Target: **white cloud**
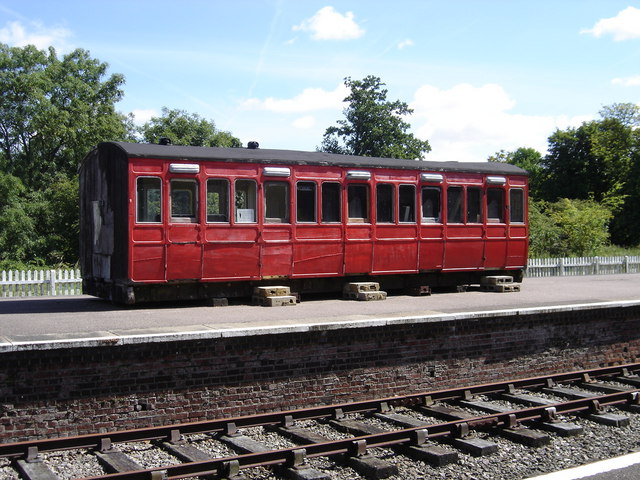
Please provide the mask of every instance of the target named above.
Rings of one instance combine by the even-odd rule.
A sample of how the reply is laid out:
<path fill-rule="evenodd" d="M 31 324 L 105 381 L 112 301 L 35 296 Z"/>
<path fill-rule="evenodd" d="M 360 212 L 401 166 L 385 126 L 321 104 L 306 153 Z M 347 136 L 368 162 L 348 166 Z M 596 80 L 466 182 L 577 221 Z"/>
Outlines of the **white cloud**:
<path fill-rule="evenodd" d="M 27 45 L 33 45 L 40 49 L 45 49 L 51 46 L 62 52 L 67 51 L 71 49 L 67 41 L 68 38 L 72 35 L 70 30 L 62 27 L 47 27 L 38 22 L 31 22 L 27 27 L 18 21 L 7 22 L 6 26 L 0 29 L 0 42 L 17 47 L 23 47 Z"/>
<path fill-rule="evenodd" d="M 584 29 L 579 33 L 590 34 L 598 38 L 604 35 L 608 34 L 612 35 L 615 41 L 619 41 L 640 38 L 640 9 L 630 6 L 621 11 L 614 17 L 602 19 L 597 22 L 592 29 Z"/>
<path fill-rule="evenodd" d="M 409 47 L 414 46 L 414 42 L 410 39 L 406 39 L 398 43 L 397 48 L 401 50 L 407 47 Z"/>
<path fill-rule="evenodd" d="M 279 113 L 297 113 L 340 108 L 344 99 L 348 94 L 348 88 L 342 84 L 332 91 L 328 91 L 318 88 L 306 88 L 302 93 L 291 99 L 278 99 L 271 97 L 264 100 L 253 98 L 245 101 L 242 105 L 245 109 L 264 110 Z"/>
<path fill-rule="evenodd" d="M 143 125 L 147 122 L 151 120 L 152 117 L 159 117 L 161 113 L 156 110 L 152 109 L 137 109 L 130 113 L 132 113 L 134 117 L 134 123 L 137 125 Z"/>
<path fill-rule="evenodd" d="M 416 90 L 410 105 L 415 112 L 406 119 L 413 127 L 411 131 L 419 138 L 430 142 L 433 150 L 426 155 L 426 159 L 440 161 L 486 161 L 488 157 L 501 150 L 512 151 L 521 147 L 533 148 L 544 154 L 548 147 L 548 137 L 556 130 L 578 125 L 592 117 L 542 116 L 514 113 L 516 102 L 500 84 L 490 84 L 475 86 L 468 84 L 458 84 L 446 90 L 425 84 Z M 229 128 L 240 138 L 257 139 L 266 148 L 285 148 L 311 150 L 320 143 L 326 127 L 334 125 L 345 105 L 342 100 L 350 93 L 343 84 L 331 91 L 310 87 L 291 99 L 249 99 L 243 105 L 242 122 Z"/>
<path fill-rule="evenodd" d="M 292 27 L 293 31 L 311 32 L 311 38 L 315 40 L 346 40 L 355 39 L 361 37 L 366 31 L 355 22 L 353 12 L 348 12 L 344 15 L 338 12 L 331 6 L 327 6 L 322 8 L 314 15 L 308 19 L 303 20 L 300 24 Z"/>
<path fill-rule="evenodd" d="M 303 130 L 307 130 L 311 129 L 315 127 L 317 122 L 314 116 L 308 115 L 309 116 L 304 116 L 296 119 L 292 122 L 292 126 L 297 129 Z"/>
<path fill-rule="evenodd" d="M 636 76 L 621 78 L 616 78 L 612 79 L 611 83 L 614 85 L 619 85 L 625 87 L 631 87 L 640 86 L 640 75 L 636 75 Z"/>
<path fill-rule="evenodd" d="M 532 116 L 510 113 L 516 103 L 500 85 L 490 84 L 477 87 L 467 84 L 459 84 L 448 90 L 442 90 L 426 84 L 418 89 L 410 106 L 414 109 L 414 114 L 408 119 L 412 124 L 416 137 L 429 140 L 433 151 L 426 155 L 429 160 L 448 161 L 484 161 L 491 155 L 502 149 L 509 151 L 522 147 L 529 147 L 545 153 L 548 146 L 547 140 L 556 128 L 565 128 L 571 125 L 578 125 L 587 118 L 576 118 L 541 116 Z"/>

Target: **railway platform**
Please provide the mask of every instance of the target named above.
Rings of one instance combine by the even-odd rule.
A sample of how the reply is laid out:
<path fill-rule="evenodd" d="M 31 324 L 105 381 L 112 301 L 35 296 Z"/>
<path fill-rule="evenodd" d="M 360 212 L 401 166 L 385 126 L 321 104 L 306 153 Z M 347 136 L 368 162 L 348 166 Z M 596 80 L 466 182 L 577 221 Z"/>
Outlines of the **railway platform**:
<path fill-rule="evenodd" d="M 361 301 L 311 297 L 292 307 L 266 307 L 241 304 L 215 308 L 201 303 L 160 304 L 122 307 L 88 296 L 50 298 L 5 299 L 0 301 L 0 419 L 7 418 L 8 426 L 0 430 L 0 442 L 61 434 L 72 435 L 93 432 L 96 424 L 105 429 L 127 429 L 224 416 L 233 416 L 380 397 L 516 378 L 637 362 L 640 357 L 640 274 L 525 279 L 519 292 L 495 293 L 475 289 L 462 293 L 434 293 L 430 296 L 411 297 L 390 292 L 385 301 Z"/>
<path fill-rule="evenodd" d="M 88 296 L 62 297 L 43 297 L 0 299 L 0 352 L 24 348 L 45 348 L 49 342 L 53 345 L 68 341 L 79 347 L 83 341 L 93 343 L 127 337 L 138 343 L 151 341 L 220 336 L 247 336 L 272 332 L 301 331 L 333 327 L 352 328 L 381 325 L 388 321 L 437 320 L 459 314 L 467 317 L 486 316 L 487 312 L 504 311 L 521 311 L 533 309 L 573 309 L 606 302 L 640 302 L 640 274 L 571 277 L 526 278 L 519 292 L 485 292 L 476 287 L 461 293 L 434 292 L 431 296 L 410 296 L 391 293 L 386 300 L 370 302 L 349 301 L 334 297 L 303 296 L 301 304 L 285 307 L 264 307 L 251 305 L 249 299 L 223 307 L 211 307 L 202 302 L 169 302 L 128 307 L 116 306 L 104 300 Z"/>

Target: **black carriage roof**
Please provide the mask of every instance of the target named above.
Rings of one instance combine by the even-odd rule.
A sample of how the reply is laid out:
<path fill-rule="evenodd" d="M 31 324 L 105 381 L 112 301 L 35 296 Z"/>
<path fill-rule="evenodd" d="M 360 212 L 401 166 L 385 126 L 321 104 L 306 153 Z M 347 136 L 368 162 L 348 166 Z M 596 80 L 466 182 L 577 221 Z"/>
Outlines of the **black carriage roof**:
<path fill-rule="evenodd" d="M 239 162 L 273 164 L 314 165 L 334 166 L 360 168 L 391 168 L 438 172 L 456 172 L 513 175 L 527 175 L 526 171 L 516 166 L 500 162 L 469 162 L 414 160 L 343 155 L 320 152 L 251 148 L 237 148 L 203 147 L 115 142 L 103 142 L 98 147 L 99 149 L 113 146 L 123 151 L 127 157 L 195 161 Z"/>

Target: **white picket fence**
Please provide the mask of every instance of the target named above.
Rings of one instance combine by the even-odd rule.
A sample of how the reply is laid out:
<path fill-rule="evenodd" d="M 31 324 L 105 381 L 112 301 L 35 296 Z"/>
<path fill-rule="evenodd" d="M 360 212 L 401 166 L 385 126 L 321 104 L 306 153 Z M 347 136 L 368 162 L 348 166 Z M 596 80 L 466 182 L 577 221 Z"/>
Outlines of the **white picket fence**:
<path fill-rule="evenodd" d="M 18 297 L 41 296 L 72 295 L 78 295 L 82 294 L 82 278 L 79 269 L 60 269 L 56 270 L 17 271 L 4 271 L 0 272 L 0 297 Z"/>
<path fill-rule="evenodd" d="M 56 270 L 18 271 L 0 271 L 0 297 L 61 296 L 82 294 L 82 279 L 79 269 Z M 615 257 L 589 257 L 529 259 L 526 273 L 527 277 L 573 276 L 630 273 L 640 273 L 640 256 L 617 256 Z"/>
<path fill-rule="evenodd" d="M 556 258 L 529 259 L 526 276 L 531 277 L 574 276 L 611 274 L 636 273 L 640 273 L 640 256 L 613 256 L 611 257 L 590 257 Z"/>

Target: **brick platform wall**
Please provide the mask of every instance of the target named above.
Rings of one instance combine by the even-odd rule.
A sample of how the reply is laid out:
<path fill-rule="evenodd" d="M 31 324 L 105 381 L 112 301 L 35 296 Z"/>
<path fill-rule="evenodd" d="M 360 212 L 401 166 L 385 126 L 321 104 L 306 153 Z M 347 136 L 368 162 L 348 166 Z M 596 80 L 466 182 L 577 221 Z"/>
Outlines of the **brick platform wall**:
<path fill-rule="evenodd" d="M 191 421 L 401 394 L 557 372 L 636 362 L 640 360 L 640 305 L 633 306 L 473 318 L 450 318 L 437 321 L 400 323 L 388 326 L 334 329 L 318 327 L 303 333 L 283 333 L 189 341 L 13 352 L 0 354 L 0 443 L 64 434 L 71 435 L 117 429 Z"/>

